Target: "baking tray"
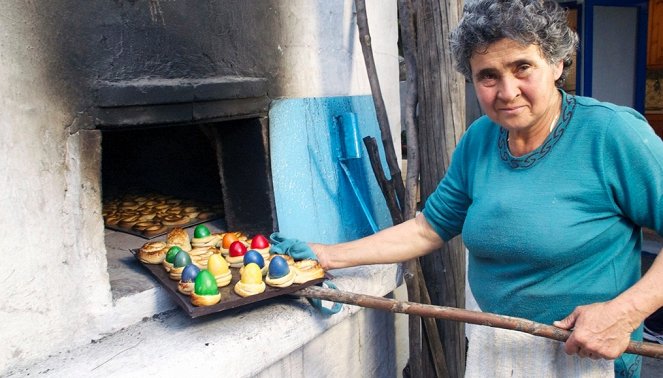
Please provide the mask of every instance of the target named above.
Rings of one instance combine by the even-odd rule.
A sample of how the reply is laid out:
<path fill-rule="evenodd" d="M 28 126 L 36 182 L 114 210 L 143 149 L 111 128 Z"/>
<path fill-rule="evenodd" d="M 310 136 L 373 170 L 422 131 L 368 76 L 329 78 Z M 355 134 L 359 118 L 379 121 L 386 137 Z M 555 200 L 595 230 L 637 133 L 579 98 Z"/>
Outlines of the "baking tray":
<path fill-rule="evenodd" d="M 233 289 L 235 285 L 240 279 L 239 272 L 239 268 L 230 268 L 232 276 L 231 283 L 227 286 L 218 289 L 221 295 L 221 301 L 215 305 L 198 307 L 191 304 L 190 297 L 180 293 L 177 289 L 178 281 L 172 280 L 161 264 L 146 264 L 137 259 L 138 249 L 132 249 L 131 252 L 140 264 L 144 266 L 159 282 L 180 307 L 192 318 L 211 314 L 263 301 L 272 298 L 293 293 L 303 288 L 321 283 L 326 279 L 330 279 L 333 277 L 326 272 L 325 277 L 308 281 L 302 284 L 294 284 L 285 288 L 275 288 L 268 285 L 263 293 L 246 297 L 242 297 L 236 294 Z"/>
<path fill-rule="evenodd" d="M 170 232 L 175 228 L 186 228 L 194 226 L 200 224 L 217 220 L 223 218 L 223 215 L 219 215 L 206 219 L 201 219 L 197 218 L 185 224 L 179 225 L 170 226 L 166 226 L 166 230 L 160 233 L 153 235 L 148 236 L 141 232 L 135 230 L 131 228 L 125 228 L 114 225 L 105 224 L 105 228 L 134 235 L 149 240 L 166 235 Z"/>
<path fill-rule="evenodd" d="M 114 196 L 103 199 L 103 214 L 105 228 L 137 236 L 149 240 L 162 236 L 167 234 L 175 228 L 187 228 L 203 223 L 223 218 L 224 212 L 221 205 L 214 206 L 210 201 L 188 198 L 179 198 L 172 195 L 168 195 L 153 191 L 149 189 L 132 189 L 122 196 Z M 141 212 L 141 211 L 123 207 L 120 203 L 125 201 L 132 202 L 134 206 L 137 206 L 145 211 L 155 213 L 157 217 L 179 207 L 181 209 L 171 215 L 187 215 L 184 209 L 187 207 L 195 207 L 201 213 L 207 213 L 207 216 L 198 215 L 186 223 L 178 225 L 165 225 L 165 230 L 157 234 L 151 235 L 147 235 L 143 232 L 130 227 L 123 227 L 118 224 L 112 224 L 108 223 L 107 216 L 112 214 L 121 217 L 123 214 Z M 163 225 L 160 221 L 150 221 L 156 224 Z M 169 203 L 169 201 L 177 201 L 173 203 Z M 142 196 L 142 200 L 138 199 Z"/>

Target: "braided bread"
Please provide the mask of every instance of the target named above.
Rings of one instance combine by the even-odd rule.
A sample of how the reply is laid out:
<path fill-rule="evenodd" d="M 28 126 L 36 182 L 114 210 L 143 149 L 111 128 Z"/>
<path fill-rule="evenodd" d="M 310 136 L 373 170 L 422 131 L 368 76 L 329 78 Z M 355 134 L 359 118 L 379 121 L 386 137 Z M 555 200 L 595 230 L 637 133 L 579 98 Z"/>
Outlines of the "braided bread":
<path fill-rule="evenodd" d="M 295 272 L 296 276 L 294 282 L 298 284 L 304 283 L 314 279 L 323 278 L 325 273 L 318 261 L 309 259 L 299 261 L 295 262 L 292 268 Z"/>
<path fill-rule="evenodd" d="M 158 241 L 156 242 L 149 242 L 143 245 L 139 250 L 137 254 L 140 261 L 147 264 L 161 264 L 164 260 L 169 247 L 166 243 Z"/>

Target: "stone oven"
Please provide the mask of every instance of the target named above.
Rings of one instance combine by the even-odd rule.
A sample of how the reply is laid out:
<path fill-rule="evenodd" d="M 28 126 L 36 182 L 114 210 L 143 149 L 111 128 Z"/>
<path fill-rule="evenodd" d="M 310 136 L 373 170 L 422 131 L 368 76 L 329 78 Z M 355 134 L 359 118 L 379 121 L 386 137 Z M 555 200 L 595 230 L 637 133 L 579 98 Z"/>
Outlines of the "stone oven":
<path fill-rule="evenodd" d="M 104 201 L 124 196 L 129 191 L 141 196 L 151 192 L 207 204 L 222 218 L 225 228 L 253 233 L 274 231 L 277 227 L 270 165 L 266 86 L 264 79 L 245 79 L 234 77 L 192 80 L 182 79 L 158 80 L 142 79 L 117 83 L 104 83 L 97 87 L 95 128 L 102 131 L 102 192 Z"/>
<path fill-rule="evenodd" d="M 217 228 L 269 233 L 276 230 L 305 241 L 336 242 L 365 235 L 371 230 L 353 191 L 338 167 L 335 142 L 337 115 L 349 112 L 357 114 L 360 134 L 380 137 L 356 28 L 353 1 L 268 0 L 234 1 L 145 0 L 87 1 L 63 0 L 37 3 L 13 1 L 0 4 L 0 80 L 0 146 L 4 151 L 0 171 L 6 179 L 1 190 L 0 232 L 4 298 L 0 306 L 1 338 L 0 375 L 145 375 L 182 370 L 184 359 L 163 360 L 163 352 L 177 347 L 163 332 L 195 340 L 187 366 L 197 372 L 219 371 L 199 365 L 217 357 L 231 376 L 270 374 L 317 374 L 339 366 L 373 375 L 395 370 L 395 316 L 350 307 L 328 319 L 321 316 L 302 300 L 281 299 L 240 311 L 191 320 L 180 312 L 158 284 L 138 265 L 128 251 L 141 245 L 146 239 L 104 227 L 104 202 L 137 191 L 157 190 L 173 196 L 204 201 L 222 215 L 209 223 Z M 373 47 L 394 135 L 399 135 L 399 113 L 396 2 L 367 1 Z M 375 295 L 390 294 L 400 282 L 396 266 L 379 266 L 334 272 L 340 288 Z M 389 215 L 365 157 L 354 167 L 371 215 L 381 228 L 390 224 Z M 227 354 L 235 348 L 253 348 L 256 355 L 246 357 L 246 364 L 228 366 Z M 334 356 L 319 357 L 330 340 L 348 339 Z M 255 334 L 255 325 L 266 319 L 274 326 Z M 149 359 L 153 353 L 161 356 L 157 365 Z"/>

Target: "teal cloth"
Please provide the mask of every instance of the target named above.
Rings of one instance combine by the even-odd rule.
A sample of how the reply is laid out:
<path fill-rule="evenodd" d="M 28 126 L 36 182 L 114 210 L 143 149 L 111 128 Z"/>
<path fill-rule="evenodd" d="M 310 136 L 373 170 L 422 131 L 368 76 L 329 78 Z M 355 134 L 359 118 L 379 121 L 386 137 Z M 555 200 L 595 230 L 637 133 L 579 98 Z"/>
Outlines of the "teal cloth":
<path fill-rule="evenodd" d="M 663 143 L 640 114 L 631 109 L 563 93 L 562 114 L 554 130 L 539 148 L 523 156 L 513 156 L 508 149 L 508 132 L 484 116 L 470 126 L 455 150 L 448 172 L 434 193 L 428 199 L 422 214 L 445 241 L 460 233 L 468 249 L 468 278 L 471 289 L 482 311 L 525 318 L 547 324 L 565 318 L 576 306 L 610 300 L 634 284 L 640 277 L 641 225 L 663 233 Z M 618 375 L 629 369 L 628 376 L 637 376 L 638 364 L 627 354 L 618 362 Z"/>
<path fill-rule="evenodd" d="M 314 298 L 306 298 L 312 306 L 320 311 L 324 315 L 329 316 L 337 313 L 341 311 L 342 307 L 342 303 L 332 302 L 332 307 L 325 307 L 320 299 Z M 325 280 L 320 286 L 339 290 L 333 282 L 329 280 Z"/>
<path fill-rule="evenodd" d="M 295 239 L 288 238 L 278 232 L 270 234 L 271 252 L 277 254 L 285 254 L 290 256 L 297 260 L 312 259 L 317 261 L 317 256 L 306 242 Z"/>
<path fill-rule="evenodd" d="M 317 256 L 306 242 L 286 237 L 278 232 L 276 232 L 271 234 L 269 238 L 271 246 L 270 251 L 275 254 L 285 254 L 290 256 L 297 260 L 311 259 L 317 261 Z M 307 298 L 310 304 L 324 315 L 329 316 L 337 313 L 341 311 L 342 307 L 341 303 L 331 302 L 334 304 L 330 307 L 325 307 L 320 299 L 314 298 Z M 329 280 L 325 280 L 320 285 L 333 289 L 337 289 L 336 285 Z"/>

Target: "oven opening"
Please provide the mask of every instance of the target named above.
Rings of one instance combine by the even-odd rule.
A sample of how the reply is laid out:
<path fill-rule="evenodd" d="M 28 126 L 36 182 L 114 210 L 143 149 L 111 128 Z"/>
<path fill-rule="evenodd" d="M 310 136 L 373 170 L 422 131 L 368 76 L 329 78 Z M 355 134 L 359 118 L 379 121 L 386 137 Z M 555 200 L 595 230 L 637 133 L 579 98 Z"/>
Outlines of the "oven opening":
<path fill-rule="evenodd" d="M 173 204 L 178 200 L 190 204 L 199 203 L 211 206 L 223 206 L 222 190 L 216 157 L 214 141 L 205 134 L 201 125 L 191 127 L 175 127 L 142 129 L 119 132 L 108 132 L 103 134 L 102 147 L 102 187 L 105 201 L 138 199 L 142 202 L 147 198 L 154 200 L 159 196 L 172 199 Z"/>
<path fill-rule="evenodd" d="M 140 247 L 148 241 L 165 241 L 167 232 L 176 227 L 183 227 L 192 238 L 195 225 L 204 224 L 213 232 L 228 231 L 241 231 L 249 234 L 262 233 L 267 235 L 277 228 L 269 162 L 267 123 L 266 118 L 252 118 L 208 123 L 167 126 L 123 128 L 112 130 L 102 130 L 101 176 L 104 224 L 109 276 L 114 300 L 158 286 L 129 252 Z"/>

